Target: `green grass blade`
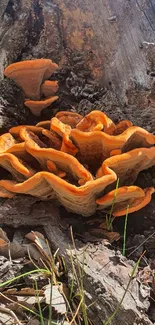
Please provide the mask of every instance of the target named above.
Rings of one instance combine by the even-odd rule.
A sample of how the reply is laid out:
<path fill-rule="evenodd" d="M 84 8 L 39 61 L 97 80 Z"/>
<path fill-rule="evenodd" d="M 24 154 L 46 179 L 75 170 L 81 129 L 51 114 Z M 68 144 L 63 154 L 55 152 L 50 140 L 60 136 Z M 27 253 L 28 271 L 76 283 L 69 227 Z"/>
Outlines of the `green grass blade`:
<path fill-rule="evenodd" d="M 110 211 L 109 216 L 107 216 L 106 220 L 108 221 L 107 224 L 107 230 L 108 230 L 112 231 L 113 229 L 112 230 L 112 225 L 114 218 L 112 216 L 113 211 L 116 200 L 118 187 L 119 187 L 119 179 L 118 177 L 115 189 L 114 196 Z"/>
<path fill-rule="evenodd" d="M 52 291 L 53 287 L 53 278 L 51 275 L 51 281 L 50 296 L 49 311 L 49 318 L 48 325 L 52 325 L 52 293 L 53 289 Z"/>
<path fill-rule="evenodd" d="M 34 280 L 36 292 L 37 303 L 38 305 L 39 312 L 41 325 L 45 325 L 43 316 L 41 307 L 39 297 L 38 289 L 38 285 L 36 280 Z"/>
<path fill-rule="evenodd" d="M 127 229 L 128 215 L 129 206 L 128 204 L 125 218 L 124 230 L 123 239 L 123 248 L 122 255 L 125 256 L 126 250 L 126 237 Z"/>
<path fill-rule="evenodd" d="M 49 275 L 50 274 L 47 270 L 43 269 L 35 269 L 37 270 L 33 270 L 25 273 L 13 278 L 6 281 L 2 283 L 0 283 L 0 288 L 1 288 L 7 285 L 12 283 L 13 282 L 14 282 L 19 279 L 32 274 L 35 273 L 45 273 Z"/>

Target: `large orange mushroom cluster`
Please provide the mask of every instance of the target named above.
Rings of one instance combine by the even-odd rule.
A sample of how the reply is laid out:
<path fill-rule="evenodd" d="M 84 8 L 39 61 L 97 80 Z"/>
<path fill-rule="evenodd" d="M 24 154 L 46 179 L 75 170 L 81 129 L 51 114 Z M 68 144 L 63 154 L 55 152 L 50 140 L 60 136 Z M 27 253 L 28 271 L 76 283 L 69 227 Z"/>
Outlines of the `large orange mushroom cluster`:
<path fill-rule="evenodd" d="M 84 117 L 76 113 L 66 111 L 62 111 L 56 114 L 51 120 L 39 122 L 36 126 L 24 125 L 11 128 L 8 133 L 3 134 L 0 138 L 0 166 L 9 171 L 12 176 L 8 179 L 4 179 L 0 180 L 0 197 L 11 198 L 15 195 L 20 193 L 32 195 L 44 200 L 57 200 L 68 210 L 86 216 L 93 215 L 97 209 L 105 211 L 109 210 L 113 206 L 112 212 L 114 216 L 121 216 L 126 214 L 127 205 L 129 213 L 139 210 L 148 204 L 154 191 L 153 187 L 143 189 L 134 185 L 136 179 L 139 172 L 152 166 L 155 165 L 155 136 L 142 128 L 135 126 L 129 121 L 122 121 L 117 125 L 102 112 L 96 110 L 92 112 Z M 119 187 L 115 187 L 119 177 Z"/>
<path fill-rule="evenodd" d="M 17 84 L 17 85 L 21 87 L 25 95 L 26 99 L 24 103 L 31 111 L 35 116 L 40 116 L 41 111 L 49 106 L 58 99 L 58 96 L 54 96 L 58 89 L 58 81 L 53 81 L 47 80 L 59 66 L 50 59 L 36 59 L 34 60 L 29 60 L 18 62 L 11 64 L 5 69 L 4 74 L 8 77 L 14 80 Z"/>

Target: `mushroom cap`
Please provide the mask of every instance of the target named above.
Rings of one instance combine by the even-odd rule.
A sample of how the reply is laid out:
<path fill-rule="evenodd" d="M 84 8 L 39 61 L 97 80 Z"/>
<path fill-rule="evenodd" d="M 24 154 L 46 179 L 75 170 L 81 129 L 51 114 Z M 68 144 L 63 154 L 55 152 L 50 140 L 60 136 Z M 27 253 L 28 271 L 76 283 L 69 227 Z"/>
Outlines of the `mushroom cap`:
<path fill-rule="evenodd" d="M 144 189 L 144 190 L 136 186 L 123 186 L 119 188 L 112 191 L 100 198 L 96 200 L 96 203 L 99 204 L 98 210 L 99 209 L 106 209 L 108 206 L 110 209 L 111 205 L 113 205 L 113 209 L 112 214 L 116 217 L 126 215 L 127 212 L 132 213 L 139 210 L 145 206 L 150 202 L 152 194 L 155 192 L 155 189 L 152 187 Z"/>
<path fill-rule="evenodd" d="M 58 81 L 54 81 L 46 80 L 41 86 L 41 95 L 42 93 L 45 97 L 49 97 L 53 95 L 57 92 L 59 87 L 58 85 Z"/>
<path fill-rule="evenodd" d="M 85 132 L 94 131 L 101 131 L 101 130 L 108 134 L 113 134 L 113 133 L 115 129 L 115 125 L 112 120 L 107 117 L 107 115 L 102 112 L 98 110 L 94 110 L 87 115 L 80 121 L 76 127 L 78 129 Z"/>
<path fill-rule="evenodd" d="M 50 130 L 50 128 L 51 120 L 44 120 L 46 121 L 41 121 L 36 124 L 37 127 L 43 127 L 45 129 Z"/>
<path fill-rule="evenodd" d="M 20 126 L 13 127 L 10 129 L 9 130 L 9 134 L 10 132 L 12 136 L 13 135 L 16 138 L 20 138 L 22 140 L 25 140 L 25 138 L 23 139 L 21 136 L 22 132 L 21 134 L 21 129 L 22 131 L 23 127 L 25 127 L 29 130 L 35 133 L 36 134 L 42 134 L 42 132 L 43 128 L 38 126 L 37 128 L 37 126 L 29 125 L 18 125 Z"/>
<path fill-rule="evenodd" d="M 104 175 L 104 171 L 105 165 L 107 166 L 115 172 L 120 180 L 119 185 L 128 185 L 132 184 L 136 180 L 137 176 L 142 170 L 147 169 L 155 165 L 155 147 L 150 147 L 152 148 L 139 148 L 135 149 L 123 154 L 111 156 L 112 157 L 105 159 L 101 167 L 97 170 L 96 177 L 100 177 Z"/>
<path fill-rule="evenodd" d="M 74 156 L 77 154 L 78 150 L 78 148 L 74 145 L 72 141 L 69 137 L 69 135 L 65 134 L 64 136 L 63 134 L 63 139 L 61 149 L 61 151 L 65 152 Z"/>
<path fill-rule="evenodd" d="M 69 111 L 61 111 L 59 112 L 54 116 L 58 119 L 63 123 L 68 125 L 72 127 L 70 128 L 76 128 L 77 124 L 83 119 L 83 116 L 77 113 Z"/>
<path fill-rule="evenodd" d="M 13 136 L 9 133 L 5 133 L 1 135 L 0 138 L 0 153 L 6 152 L 9 148 L 16 144 L 16 142 Z"/>
<path fill-rule="evenodd" d="M 63 138 L 62 143 L 61 149 L 60 150 L 69 154 L 74 155 L 78 152 L 78 148 L 74 145 L 72 141 L 69 137 L 69 135 L 71 131 L 71 126 L 67 124 L 62 123 L 58 118 L 55 117 L 51 119 L 51 130 L 53 131 Z"/>
<path fill-rule="evenodd" d="M 69 135 L 71 131 L 71 127 L 68 125 L 61 122 L 58 118 L 54 117 L 51 120 L 51 124 L 50 129 L 57 133 L 59 136 L 68 135 Z"/>
<path fill-rule="evenodd" d="M 127 120 L 123 120 L 121 121 L 116 125 L 116 129 L 114 130 L 113 135 L 118 135 L 122 133 L 128 128 L 134 125 L 133 124 L 131 121 Z"/>
<path fill-rule="evenodd" d="M 49 106 L 55 101 L 58 99 L 58 96 L 53 96 L 49 98 L 46 98 L 48 99 L 38 101 L 28 100 L 24 102 L 25 106 L 26 106 L 31 110 L 32 114 L 36 116 L 40 116 L 42 110 L 43 110 Z"/>
<path fill-rule="evenodd" d="M 23 127 L 20 132 L 20 135 L 25 141 L 26 150 L 37 160 L 38 160 L 43 169 L 46 169 L 47 164 L 47 160 L 51 160 L 52 162 L 56 163 L 58 168 L 62 170 L 62 166 L 65 171 L 73 175 L 75 179 L 80 178 L 81 180 L 81 178 L 85 179 L 85 181 L 92 179 L 92 175 L 85 169 L 85 167 L 80 164 L 77 159 L 61 151 L 56 150 L 52 148 L 46 148 L 40 147 L 39 142 L 37 138 L 39 138 L 37 136 L 33 137 L 31 131 L 25 127 Z"/>
<path fill-rule="evenodd" d="M 112 150 L 119 149 L 123 152 L 130 151 L 135 148 L 152 147 L 155 143 L 155 139 L 153 135 L 147 131 L 140 127 L 132 126 L 125 130 L 122 134 L 118 135 L 110 135 L 104 132 L 98 131 L 84 132 L 76 128 L 71 130 L 70 135 L 71 140 L 75 143 L 79 150 L 77 156 L 80 162 L 87 165 L 92 168 L 97 169 L 102 163 L 105 159 L 109 157 Z"/>
<path fill-rule="evenodd" d="M 4 74 L 9 78 L 13 79 L 17 84 L 19 86 L 23 89 L 25 96 L 32 99 L 40 99 L 40 88 L 42 83 L 51 76 L 52 73 L 58 68 L 57 64 L 52 62 L 52 60 L 48 59 L 36 59 L 34 60 L 29 60 L 18 62 L 11 64 L 5 69 Z"/>
<path fill-rule="evenodd" d="M 14 154 L 8 153 L 2 153 L 4 154 L 0 154 L 0 166 L 9 171 L 16 180 L 21 181 L 25 180 L 25 179 L 30 177 L 35 174 L 36 171 L 27 164 L 20 159 L 17 158 Z"/>
<path fill-rule="evenodd" d="M 144 191 L 144 197 L 135 199 L 132 199 L 128 201 L 129 208 L 128 209 L 128 213 L 132 213 L 137 211 L 141 209 L 146 206 L 146 205 L 150 203 L 152 196 L 152 195 L 155 191 L 155 189 L 152 187 L 142 190 Z M 123 206 L 123 205 L 119 207 L 114 210 L 113 214 L 115 217 L 119 217 L 127 214 L 127 210 L 126 206 Z"/>
<path fill-rule="evenodd" d="M 91 180 L 87 181 L 84 185 L 78 187 L 70 183 L 56 175 L 52 173 L 44 171 L 36 173 L 36 174 L 27 180 L 21 183 L 16 183 L 9 180 L 0 180 L 0 186 L 10 192 L 17 193 L 29 194 L 41 198 L 57 198 L 61 204 L 65 206 L 67 210 L 74 212 L 77 211 L 78 206 L 78 213 L 84 216 L 89 216 L 93 214 L 96 210 L 97 205 L 95 201 L 96 196 L 107 186 L 116 180 L 116 175 L 111 171 L 107 168 L 105 176 L 99 179 L 95 180 Z M 79 171 L 78 160 L 73 169 L 75 168 L 74 173 Z M 52 156 L 48 155 L 46 160 L 52 160 Z M 41 154 L 45 157 L 45 151 Z M 70 156 L 72 160 L 76 158 Z M 66 154 L 63 153 L 64 159 Z M 68 163 L 65 159 L 64 163 Z M 44 149 L 47 152 L 48 149 Z"/>

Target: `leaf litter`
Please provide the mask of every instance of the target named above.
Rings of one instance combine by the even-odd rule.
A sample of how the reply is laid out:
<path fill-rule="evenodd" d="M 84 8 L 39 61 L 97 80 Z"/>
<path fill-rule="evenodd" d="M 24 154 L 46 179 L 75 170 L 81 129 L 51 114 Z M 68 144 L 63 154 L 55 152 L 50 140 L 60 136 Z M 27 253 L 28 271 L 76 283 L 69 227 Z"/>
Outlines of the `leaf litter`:
<path fill-rule="evenodd" d="M 40 317 L 38 308 L 38 304 L 40 304 L 45 321 L 48 321 L 48 311 L 50 304 L 52 309 L 52 316 L 55 320 L 54 324 L 64 324 L 67 307 L 65 297 L 66 291 L 65 289 L 63 294 L 63 288 L 65 288 L 65 284 L 61 283 L 57 276 L 64 273 L 61 269 L 63 264 L 59 262 L 60 258 L 58 259 L 52 255 L 48 243 L 43 234 L 37 231 L 36 232 L 32 231 L 26 234 L 22 241 L 18 244 L 17 240 L 10 242 L 5 232 L 0 227 L 0 271 L 1 275 L 0 298 L 0 325 L 1 325 L 1 320 L 4 319 L 3 323 L 9 325 L 13 324 L 15 314 L 20 324 L 33 325 L 37 325 L 41 324 L 39 319 Z M 25 274 L 28 270 L 28 276 L 26 277 L 20 275 L 18 278 L 19 272 Z M 36 274 L 31 274 L 32 269 L 36 269 Z M 44 268 L 46 272 L 42 273 L 40 268 Z M 5 302 L 5 306 L 2 313 L 1 308 Z M 8 309 L 13 313 L 8 315 L 7 310 Z M 8 281 L 13 279 L 14 277 L 15 281 Z M 37 288 L 34 284 L 37 283 Z M 27 286 L 29 283 L 30 287 Z"/>

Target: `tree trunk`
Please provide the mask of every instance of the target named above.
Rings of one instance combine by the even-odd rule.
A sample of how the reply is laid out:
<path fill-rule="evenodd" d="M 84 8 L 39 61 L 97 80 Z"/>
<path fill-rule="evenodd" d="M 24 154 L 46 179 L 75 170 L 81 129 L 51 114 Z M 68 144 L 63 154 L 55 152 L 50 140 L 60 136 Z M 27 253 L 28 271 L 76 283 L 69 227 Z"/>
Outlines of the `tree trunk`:
<path fill-rule="evenodd" d="M 4 67 L 10 63 L 25 59 L 45 57 L 51 58 L 59 64 L 60 68 L 58 75 L 60 82 L 60 92 L 59 107 L 67 108 L 71 105 L 76 107 L 82 101 L 79 109 L 91 109 L 94 102 L 98 101 L 96 105 L 106 111 L 116 120 L 120 118 L 131 118 L 135 124 L 143 125 L 150 130 L 155 121 L 154 112 L 154 91 L 155 59 L 155 3 L 151 0 L 142 1 L 138 0 L 115 0 L 92 1 L 84 0 L 56 0 L 52 1 L 44 0 L 2 0 L 0 7 L 1 20 L 0 25 L 1 42 L 0 55 L 0 74 L 2 79 Z M 10 99 L 8 82 L 1 81 L 1 97 L 8 100 L 12 112 L 11 123 L 15 123 L 14 117 L 16 113 L 16 121 L 27 120 L 28 116 L 20 101 L 15 111 L 15 103 Z M 2 110 L 6 105 L 1 101 Z M 8 111 L 5 107 L 5 119 Z M 22 108 L 22 118 L 19 114 Z M 9 118 L 3 122 L 9 123 Z M 19 94 L 15 96 L 17 101 Z"/>
<path fill-rule="evenodd" d="M 0 78 L 0 121 L 1 133 L 16 124 L 33 123 L 37 121 L 23 105 L 23 96 L 21 91 L 12 81 L 2 79 L 4 68 L 10 63 L 26 59 L 40 58 L 42 57 L 49 58 L 58 63 L 60 68 L 56 74 L 60 87 L 58 104 L 54 105 L 53 113 L 60 108 L 67 109 L 75 108 L 79 112 L 84 113 L 96 108 L 105 111 L 115 122 L 121 119 L 129 119 L 136 124 L 152 131 L 155 121 L 155 90 L 154 82 L 155 72 L 155 0 L 94 0 L 1 0 L 0 7 Z M 95 245 L 88 244 L 85 254 L 85 278 L 84 283 L 87 300 L 87 304 L 92 304 L 88 311 L 89 315 L 96 325 L 103 324 L 116 308 L 122 297 L 133 267 L 128 261 L 101 244 Z M 58 208 L 54 208 L 50 203 L 43 203 L 18 196 L 14 199 L 5 201 L 0 207 L 0 223 L 17 226 L 25 225 L 43 225 L 47 235 L 54 247 L 59 247 L 61 253 L 65 256 L 70 269 L 71 263 L 68 254 L 68 247 L 69 241 L 68 232 L 64 231 L 67 226 L 60 217 Z M 134 279 L 118 313 L 111 323 L 112 325 L 139 324 L 147 325 L 152 324 L 144 313 L 148 306 L 148 295 L 144 296 L 140 293 L 139 282 Z M 82 244 L 77 242 L 77 254 L 82 266 L 81 255 L 81 248 Z M 53 114 L 50 109 L 44 112 L 42 118 L 46 119 Z"/>
<path fill-rule="evenodd" d="M 141 0 L 129 0 L 124 2 L 123 0 L 106 0 L 100 1 L 76 0 L 72 1 L 68 0 L 63 1 L 59 0 L 50 1 L 46 0 L 13 0 L 1 0 L 0 13 L 2 18 L 0 23 L 1 39 L 1 77 L 3 74 L 3 67 L 7 64 L 21 59 L 37 57 L 47 57 L 51 58 L 60 64 L 60 68 L 66 68 L 78 73 L 83 76 L 84 74 L 98 85 L 102 87 L 112 88 L 118 95 L 121 103 L 128 101 L 127 90 L 137 87 L 144 91 L 150 87 L 150 73 L 154 73 L 155 55 L 154 33 L 155 29 L 155 3 L 151 0 L 139 1 Z"/>

